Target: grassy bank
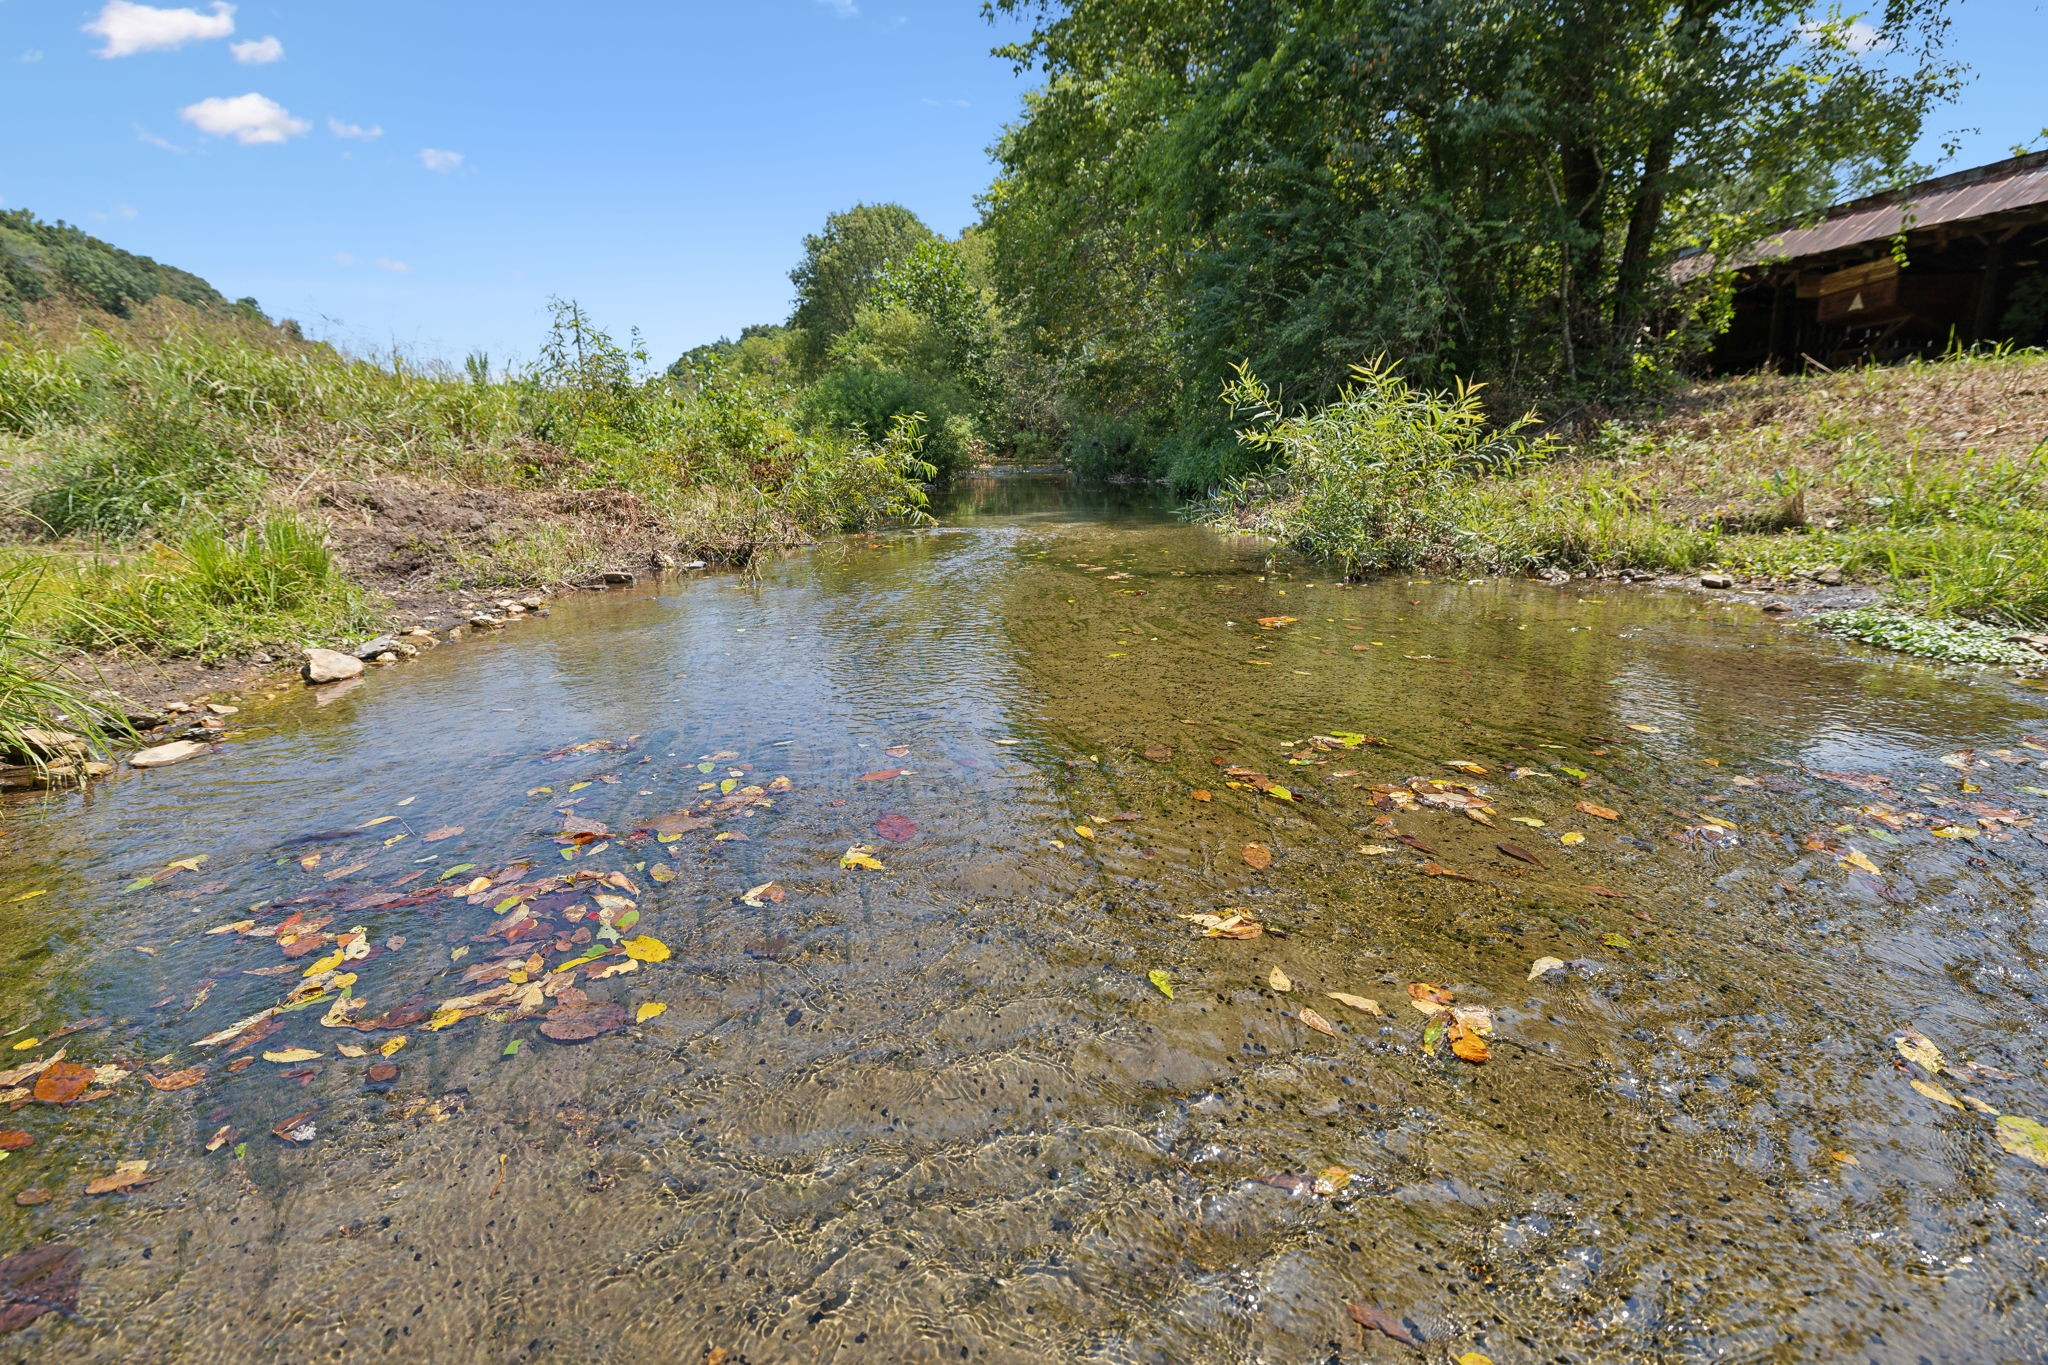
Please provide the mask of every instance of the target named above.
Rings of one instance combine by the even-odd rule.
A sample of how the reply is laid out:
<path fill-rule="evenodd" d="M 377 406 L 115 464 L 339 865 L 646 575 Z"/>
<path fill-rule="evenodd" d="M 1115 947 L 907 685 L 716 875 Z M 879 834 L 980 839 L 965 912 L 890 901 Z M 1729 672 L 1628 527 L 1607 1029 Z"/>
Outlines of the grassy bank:
<path fill-rule="evenodd" d="M 713 366 L 683 377 L 647 374 L 644 360 L 562 304 L 536 364 L 506 376 L 474 356 L 464 372 L 351 357 L 253 317 L 156 300 L 123 317 L 53 313 L 0 327 L 0 555 L 10 631 L 0 638 L 0 675 L 52 679 L 51 659 L 120 653 L 221 659 L 355 638 L 377 626 L 389 595 L 566 581 L 664 556 L 728 560 L 921 513 L 927 478 L 918 422 L 899 419 L 880 441 L 803 422 L 796 394 Z M 41 724 L 62 696 L 9 690 L 0 727 Z"/>
<path fill-rule="evenodd" d="M 1803 377 L 1753 376 L 1694 387 L 1651 415 L 1611 422 L 1583 441 L 1538 436 L 1536 426 L 1491 422 L 1479 393 L 1419 393 L 1386 370 L 1362 371 L 1343 400 L 1311 413 L 1285 413 L 1253 376 L 1242 376 L 1229 394 L 1266 472 L 1221 488 L 1200 510 L 1211 523 L 1272 536 L 1358 573 L 1431 567 L 1498 572 L 1693 574 L 1713 570 L 1777 584 L 1840 577 L 1882 587 L 1887 609 L 1842 619 L 1837 625 L 1887 646 L 1947 657 L 1998 655 L 2003 663 L 2039 658 L 2006 634 L 2048 630 L 2048 353 L 2028 351 L 1957 355 L 1944 360 Z"/>

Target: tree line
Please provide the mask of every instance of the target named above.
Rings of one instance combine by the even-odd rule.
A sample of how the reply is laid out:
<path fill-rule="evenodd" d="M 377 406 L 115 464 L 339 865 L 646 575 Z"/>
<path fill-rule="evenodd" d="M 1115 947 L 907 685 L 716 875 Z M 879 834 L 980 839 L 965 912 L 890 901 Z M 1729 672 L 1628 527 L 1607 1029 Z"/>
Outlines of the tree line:
<path fill-rule="evenodd" d="M 1328 401 L 1358 362 L 1386 356 L 1419 382 L 1486 381 L 1511 404 L 1539 403 L 1549 415 L 1638 396 L 1683 371 L 1725 321 L 1727 289 L 1712 271 L 1672 272 L 1680 255 L 1727 256 L 1838 199 L 1923 175 L 1911 156 L 1931 111 L 1955 93 L 1964 73 L 1945 53 L 1946 0 L 1890 0 L 1871 14 L 1769 0 L 986 0 L 990 17 L 1024 21 L 1025 35 L 997 51 L 1039 81 L 994 148 L 997 170 L 976 225 L 949 241 L 897 205 L 855 205 L 805 240 L 790 319 L 686 355 L 675 372 L 714 362 L 800 382 L 812 418 L 880 430 L 896 414 L 924 411 L 932 460 L 948 470 L 991 449 L 1014 458 L 1060 458 L 1091 473 L 1165 477 L 1191 491 L 1243 472 L 1256 454 L 1236 439 L 1220 392 L 1245 363 L 1294 404 Z"/>

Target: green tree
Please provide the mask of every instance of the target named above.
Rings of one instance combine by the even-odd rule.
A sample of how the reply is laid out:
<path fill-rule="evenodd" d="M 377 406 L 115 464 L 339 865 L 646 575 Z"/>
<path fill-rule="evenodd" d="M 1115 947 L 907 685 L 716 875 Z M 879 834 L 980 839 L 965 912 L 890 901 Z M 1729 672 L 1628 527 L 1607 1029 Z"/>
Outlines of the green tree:
<path fill-rule="evenodd" d="M 789 324 L 802 332 L 803 359 L 812 366 L 823 360 L 837 339 L 853 327 L 857 313 L 872 288 L 893 263 L 904 261 L 919 244 L 934 240 L 935 234 L 911 211 L 897 204 L 859 205 L 829 217 L 822 231 L 804 238 L 805 257 L 789 274 L 796 291 L 796 305 Z"/>
<path fill-rule="evenodd" d="M 1002 51 L 1046 78 L 997 149 L 1002 171 L 987 200 L 996 278 L 1022 337 L 1093 410 L 1115 412 L 1116 393 L 1134 395 L 1153 420 L 1200 426 L 1230 363 L 1245 358 L 1300 397 L 1329 397 L 1361 356 L 1387 352 L 1426 380 L 1476 374 L 1515 394 L 1611 396 L 1698 344 L 1720 303 L 1707 280 L 1679 281 L 1665 267 L 1683 247 L 1728 253 L 1846 191 L 1905 180 L 1926 111 L 1955 89 L 1957 69 L 1943 59 L 1944 0 L 1888 0 L 1869 35 L 1832 9 L 1777 0 L 988 0 L 990 13 L 1030 18 L 1030 36 Z"/>

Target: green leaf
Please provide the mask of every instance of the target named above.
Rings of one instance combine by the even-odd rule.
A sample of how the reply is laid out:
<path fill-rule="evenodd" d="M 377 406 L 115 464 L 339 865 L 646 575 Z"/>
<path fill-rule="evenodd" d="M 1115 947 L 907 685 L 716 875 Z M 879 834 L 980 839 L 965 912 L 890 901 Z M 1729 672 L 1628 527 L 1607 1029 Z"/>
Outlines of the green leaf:
<path fill-rule="evenodd" d="M 1169 973 L 1162 969 L 1153 969 L 1148 974 L 1148 980 L 1163 995 L 1170 1000 L 1174 998 L 1173 986 Z"/>
<path fill-rule="evenodd" d="M 2001 1145 L 2008 1153 L 2022 1157 L 2039 1166 L 2048 1167 L 2048 1128 L 2035 1120 L 2006 1114 L 1997 1120 L 1997 1136 Z"/>

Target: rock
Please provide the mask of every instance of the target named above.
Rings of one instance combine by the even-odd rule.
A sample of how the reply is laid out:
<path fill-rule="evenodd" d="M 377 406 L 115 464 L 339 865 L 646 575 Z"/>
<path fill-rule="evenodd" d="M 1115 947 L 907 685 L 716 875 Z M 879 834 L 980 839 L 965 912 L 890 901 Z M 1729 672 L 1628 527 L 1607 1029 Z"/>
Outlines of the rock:
<path fill-rule="evenodd" d="M 545 601 L 543 597 L 536 595 L 521 599 L 521 605 L 530 611 L 539 611 L 543 608 Z"/>
<path fill-rule="evenodd" d="M 316 685 L 338 682 L 359 676 L 363 670 L 363 661 L 355 656 L 325 649 L 310 648 L 305 651 L 305 662 L 302 668 L 302 674 L 307 682 Z"/>
<path fill-rule="evenodd" d="M 1813 581 L 1824 586 L 1839 586 L 1844 582 L 1843 573 L 1839 566 L 1830 564 L 1819 567 L 1813 571 L 1812 576 Z"/>
<path fill-rule="evenodd" d="M 484 614 L 478 614 L 470 618 L 470 625 L 475 628 L 488 629 L 500 629 L 505 623 L 501 619 Z"/>
<path fill-rule="evenodd" d="M 180 740 L 142 750 L 131 757 L 129 761 L 132 767 L 139 769 L 147 769 L 171 765 L 207 752 L 208 746 L 197 742 Z"/>
<path fill-rule="evenodd" d="M 175 701 L 166 704 L 163 709 L 167 715 L 174 716 L 187 714 L 194 709 L 189 703 Z"/>
<path fill-rule="evenodd" d="M 266 666 L 275 662 L 273 656 L 266 652 L 259 651 L 250 656 L 249 661 L 252 665 Z"/>
<path fill-rule="evenodd" d="M 433 631 L 423 626 L 414 626 L 404 631 L 403 635 L 408 638 L 424 638 L 431 639 L 434 635 Z"/>
<path fill-rule="evenodd" d="M 511 600 L 496 604 L 500 609 L 510 615 L 524 614 L 528 609 L 522 601 Z"/>
<path fill-rule="evenodd" d="M 1789 603 L 1772 599 L 1761 604 L 1761 610 L 1770 613 L 1783 613 L 1792 610 Z"/>
<path fill-rule="evenodd" d="M 131 728 L 138 731 L 152 730 L 161 727 L 167 723 L 167 719 L 164 715 L 156 713 L 125 710 L 119 713 L 121 719 Z"/>
<path fill-rule="evenodd" d="M 237 706 L 215 703 L 208 703 L 206 709 L 214 715 L 223 717 L 238 714 L 239 710 Z"/>
<path fill-rule="evenodd" d="M 1719 573 L 1708 573 L 1702 575 L 1699 580 L 1701 586 L 1710 589 L 1730 589 L 1734 587 L 1734 579 L 1728 575 Z"/>
<path fill-rule="evenodd" d="M 650 562 L 655 569 L 662 570 L 671 570 L 678 567 L 678 562 L 674 557 L 665 551 L 656 548 L 650 555 Z"/>
<path fill-rule="evenodd" d="M 58 760 L 82 758 L 89 750 L 88 742 L 81 736 L 66 731 L 26 728 L 19 732 L 19 742 L 0 740 L 0 752 L 24 759 Z"/>
<path fill-rule="evenodd" d="M 632 572 L 620 570 L 604 571 L 601 576 L 602 582 L 608 586 L 629 586 L 637 583 L 637 576 Z"/>
<path fill-rule="evenodd" d="M 397 642 L 390 634 L 375 637 L 360 644 L 352 651 L 355 658 L 362 661 L 374 660 L 378 655 L 394 650 Z"/>
<path fill-rule="evenodd" d="M 393 652 L 387 651 L 378 655 L 374 661 L 381 665 L 389 665 L 399 662 L 400 656 Z"/>
<path fill-rule="evenodd" d="M 684 563 L 680 567 L 687 570 L 703 569 L 707 567 L 706 561 L 701 559 L 697 559 Z"/>

